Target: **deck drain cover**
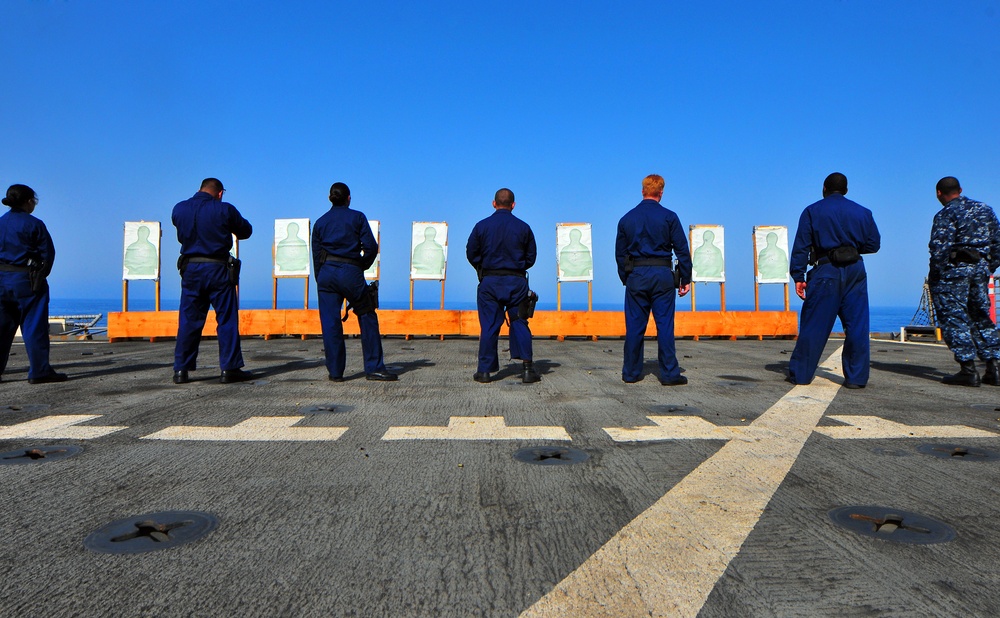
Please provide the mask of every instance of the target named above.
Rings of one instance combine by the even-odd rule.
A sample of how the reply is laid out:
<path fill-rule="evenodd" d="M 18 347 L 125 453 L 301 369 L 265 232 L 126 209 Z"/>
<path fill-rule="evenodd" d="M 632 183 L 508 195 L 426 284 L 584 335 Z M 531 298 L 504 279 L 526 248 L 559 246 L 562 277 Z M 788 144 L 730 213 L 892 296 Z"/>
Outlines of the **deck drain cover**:
<path fill-rule="evenodd" d="M 45 410 L 49 408 L 50 404 L 10 404 L 8 405 L 0 406 L 0 412 L 9 412 L 13 411 L 30 412 L 35 412 Z"/>
<path fill-rule="evenodd" d="M 847 506 L 831 510 L 828 514 L 833 522 L 859 534 L 888 541 L 915 544 L 930 544 L 948 542 L 956 538 L 954 529 L 943 523 L 921 515 L 880 506 Z"/>
<path fill-rule="evenodd" d="M 346 406 L 338 406 L 332 403 L 320 404 L 302 407 L 299 411 L 302 413 L 310 414 L 323 413 L 333 413 L 346 411 Z"/>
<path fill-rule="evenodd" d="M 972 404 L 970 407 L 977 410 L 994 411 L 1000 412 L 1000 404 L 991 404 L 984 403 L 980 404 Z"/>
<path fill-rule="evenodd" d="M 917 450 L 922 453 L 945 459 L 961 460 L 968 461 L 994 461 L 1000 459 L 1000 454 L 993 452 L 959 445 L 941 444 L 926 444 L 918 447 Z"/>
<path fill-rule="evenodd" d="M 648 407 L 649 411 L 657 415 L 677 415 L 681 414 L 686 415 L 699 415 L 703 412 L 700 408 L 683 404 L 662 404 Z"/>
<path fill-rule="evenodd" d="M 82 447 L 71 445 L 48 445 L 44 446 L 36 446 L 18 450 L 0 453 L 0 465 L 15 465 L 35 463 L 44 463 L 69 458 L 82 452 Z"/>
<path fill-rule="evenodd" d="M 902 457 L 912 455 L 911 451 L 900 449 L 896 449 L 884 447 L 877 447 L 872 449 L 872 452 L 877 455 Z"/>
<path fill-rule="evenodd" d="M 589 455 L 585 452 L 578 449 L 559 447 L 531 447 L 518 450 L 514 455 L 515 459 L 522 462 L 538 465 L 570 465 L 583 462 L 589 460 Z"/>
<path fill-rule="evenodd" d="M 170 548 L 198 540 L 216 528 L 219 520 L 211 514 L 193 511 L 167 511 L 141 515 L 119 520 L 109 523 L 90 534 L 84 541 L 85 548 L 95 552 L 120 554 L 127 553 L 140 553 Z"/>

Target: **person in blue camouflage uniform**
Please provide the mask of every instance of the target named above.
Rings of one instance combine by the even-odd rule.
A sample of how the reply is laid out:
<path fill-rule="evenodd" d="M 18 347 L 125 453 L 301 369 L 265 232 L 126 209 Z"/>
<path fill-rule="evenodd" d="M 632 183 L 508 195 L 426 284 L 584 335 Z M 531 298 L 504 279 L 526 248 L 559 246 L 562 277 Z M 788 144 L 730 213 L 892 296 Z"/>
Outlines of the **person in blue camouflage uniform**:
<path fill-rule="evenodd" d="M 0 376 L 6 368 L 11 347 L 19 325 L 29 362 L 28 379 L 30 384 L 67 381 L 67 374 L 56 372 L 49 363 L 50 344 L 48 319 L 49 289 L 46 279 L 52 268 L 55 252 L 54 245 L 44 223 L 31 215 L 39 201 L 34 190 L 23 184 L 10 185 L 2 203 L 11 209 L 0 218 Z"/>
<path fill-rule="evenodd" d="M 981 382 L 1000 386 L 1000 369 L 997 362 L 1000 357 L 1000 335 L 989 316 L 988 279 L 1000 265 L 1000 224 L 993 209 L 987 205 L 963 196 L 959 181 L 951 176 L 940 179 L 936 187 L 937 197 L 943 207 L 934 217 L 929 243 L 930 261 L 928 281 L 938 323 L 946 342 L 960 366 L 960 372 L 942 379 L 945 384 L 979 387 Z M 985 375 L 980 380 L 975 361 L 977 355 L 986 362 Z"/>
<path fill-rule="evenodd" d="M 242 370 L 244 363 L 240 343 L 238 302 L 236 284 L 230 280 L 228 264 L 234 236 L 240 240 L 248 239 L 252 233 L 252 226 L 232 204 L 221 201 L 225 190 L 220 180 L 213 178 L 206 178 L 194 196 L 175 205 L 171 216 L 181 248 L 181 258 L 178 264 L 181 276 L 181 293 L 174 364 L 174 384 L 183 384 L 190 381 L 188 372 L 196 369 L 199 346 L 210 304 L 215 309 L 217 324 L 216 330 L 220 354 L 221 384 L 252 380 L 253 374 Z"/>
<path fill-rule="evenodd" d="M 529 294 L 527 271 L 536 262 L 537 250 L 533 233 L 528 224 L 511 214 L 515 204 L 513 192 L 505 187 L 496 192 L 493 202 L 494 214 L 476 223 L 467 243 L 467 259 L 477 271 L 480 281 L 477 291 L 477 305 L 480 328 L 478 366 L 473 378 L 476 382 L 487 383 L 491 380 L 490 373 L 499 371 L 498 346 L 499 333 L 506 312 L 509 323 L 511 358 L 523 360 L 522 383 L 536 383 L 542 378 L 534 369 L 531 334 L 526 317 L 521 315 L 522 306 Z"/>
<path fill-rule="evenodd" d="M 688 379 L 683 376 L 676 358 L 674 334 L 675 293 L 682 297 L 689 292 L 692 272 L 692 261 L 687 238 L 677 215 L 660 204 L 665 183 L 662 176 L 652 174 L 642 180 L 642 201 L 620 219 L 617 230 L 615 252 L 618 274 L 625 288 L 625 318 L 626 332 L 623 355 L 622 380 L 628 384 L 641 380 L 644 360 L 644 338 L 651 311 L 657 328 L 659 382 L 665 386 L 687 385 Z M 674 254 L 677 258 L 680 280 L 675 286 L 672 263 Z"/>
<path fill-rule="evenodd" d="M 350 209 L 351 195 L 347 185 L 338 181 L 331 186 L 329 196 L 331 208 L 317 220 L 312 233 L 312 254 L 319 301 L 319 310 L 329 381 L 342 382 L 346 364 L 346 354 L 340 310 L 345 298 L 356 314 L 359 323 L 364 369 L 368 381 L 396 381 L 397 375 L 388 371 L 385 365 L 373 290 L 365 281 L 364 273 L 374 262 L 378 253 L 378 245 L 366 216 L 359 211 Z"/>
<path fill-rule="evenodd" d="M 790 274 L 794 282 L 797 295 L 804 300 L 800 315 L 800 332 L 790 360 L 787 381 L 796 384 L 808 384 L 812 381 L 835 321 L 839 317 L 845 331 L 842 364 L 845 388 L 863 389 L 868 383 L 870 368 L 870 320 L 866 269 L 861 255 L 876 253 L 880 247 L 880 233 L 870 210 L 846 198 L 848 183 L 845 175 L 833 172 L 824 181 L 822 192 L 823 199 L 806 207 L 800 217 L 790 259 Z M 806 269 L 809 264 L 813 265 L 807 276 Z"/>

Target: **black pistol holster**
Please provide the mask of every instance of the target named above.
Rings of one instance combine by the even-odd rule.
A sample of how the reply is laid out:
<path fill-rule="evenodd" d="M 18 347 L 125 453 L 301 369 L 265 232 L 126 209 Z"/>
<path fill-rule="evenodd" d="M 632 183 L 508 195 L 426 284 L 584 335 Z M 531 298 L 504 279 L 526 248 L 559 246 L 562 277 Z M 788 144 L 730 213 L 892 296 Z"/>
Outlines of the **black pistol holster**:
<path fill-rule="evenodd" d="M 46 286 L 45 263 L 29 258 L 27 262 L 31 291 L 36 294 L 43 292 Z"/>
<path fill-rule="evenodd" d="M 626 275 L 631 274 L 634 270 L 634 257 L 631 255 L 625 255 L 625 263 L 623 269 L 623 271 Z"/>
<path fill-rule="evenodd" d="M 349 310 L 353 310 L 356 316 L 360 317 L 375 312 L 379 306 L 379 298 L 378 294 L 379 282 L 376 280 L 366 286 L 365 290 L 361 297 L 355 302 L 347 306 L 342 321 L 346 322 L 349 315 Z"/>
<path fill-rule="evenodd" d="M 230 283 L 234 286 L 238 286 L 239 282 L 242 263 L 240 259 L 234 257 L 230 254 L 226 263 L 227 272 Z"/>
<path fill-rule="evenodd" d="M 522 320 L 526 320 L 533 317 L 538 298 L 538 294 L 529 289 L 529 290 L 526 296 L 518 305 L 518 319 Z"/>

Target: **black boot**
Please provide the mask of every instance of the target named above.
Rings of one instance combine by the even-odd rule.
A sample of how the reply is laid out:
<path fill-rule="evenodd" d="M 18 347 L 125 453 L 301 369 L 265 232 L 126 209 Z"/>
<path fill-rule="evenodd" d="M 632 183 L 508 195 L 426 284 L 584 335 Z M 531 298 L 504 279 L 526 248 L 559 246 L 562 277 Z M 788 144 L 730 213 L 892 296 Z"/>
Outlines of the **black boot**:
<path fill-rule="evenodd" d="M 532 361 L 523 361 L 523 368 L 522 383 L 528 384 L 538 382 L 541 380 L 541 376 L 534 370 Z"/>
<path fill-rule="evenodd" d="M 963 361 L 959 362 L 961 367 L 959 372 L 950 376 L 945 376 L 942 380 L 943 383 L 949 385 L 957 385 L 975 387 L 979 387 L 981 383 L 980 377 L 977 370 L 974 358 L 973 360 Z"/>
<path fill-rule="evenodd" d="M 986 366 L 982 378 L 982 382 L 991 385 L 1000 386 L 1000 366 L 998 366 L 997 361 L 993 359 L 986 360 Z"/>

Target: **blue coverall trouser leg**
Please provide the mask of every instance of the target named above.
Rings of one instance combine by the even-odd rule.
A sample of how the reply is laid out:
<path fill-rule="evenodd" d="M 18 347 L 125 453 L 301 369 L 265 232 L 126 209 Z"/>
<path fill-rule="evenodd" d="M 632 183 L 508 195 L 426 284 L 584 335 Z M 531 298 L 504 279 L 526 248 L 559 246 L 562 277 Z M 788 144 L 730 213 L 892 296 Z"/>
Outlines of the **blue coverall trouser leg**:
<path fill-rule="evenodd" d="M 801 308 L 799 335 L 789 365 L 789 375 L 795 384 L 807 384 L 812 381 L 836 319 L 839 315 L 845 331 L 845 340 L 842 357 L 842 365 L 845 382 L 862 386 L 866 385 L 869 379 L 870 335 L 869 302 L 867 288 L 867 277 L 863 262 L 859 261 L 848 266 L 820 265 L 809 272 L 805 300 Z"/>
<path fill-rule="evenodd" d="M 525 361 L 533 361 L 531 332 L 527 320 L 519 319 L 518 306 L 528 295 L 528 283 L 524 277 L 510 276 L 485 276 L 479 285 L 477 292 L 477 304 L 480 327 L 479 355 L 477 372 L 484 373 L 499 371 L 498 345 L 499 334 L 506 312 L 510 325 L 510 347 L 511 357 Z"/>
<path fill-rule="evenodd" d="M 174 366 L 175 371 L 196 369 L 200 341 L 210 304 L 216 313 L 217 323 L 216 332 L 219 344 L 220 370 L 227 371 L 242 368 L 244 364 L 239 336 L 238 303 L 235 286 L 230 283 L 226 265 L 214 263 L 190 263 L 186 267 L 182 280 L 178 330 Z"/>
<path fill-rule="evenodd" d="M 958 362 L 973 360 L 978 356 L 983 360 L 1000 359 L 1000 335 L 989 315 L 988 279 L 990 274 L 984 261 L 974 265 L 960 265 L 944 275 L 942 279 L 931 285 L 931 295 L 934 303 L 937 320 L 941 327 L 943 337 Z"/>
<path fill-rule="evenodd" d="M 48 315 L 49 293 L 47 283 L 43 292 L 37 293 L 32 292 L 28 273 L 12 272 L 0 272 L 0 364 L 0 375 L 5 371 L 16 330 L 20 325 L 29 363 L 28 379 L 33 379 L 46 376 L 54 372 L 49 362 L 49 349 Z"/>
<path fill-rule="evenodd" d="M 675 289 L 671 270 L 663 267 L 638 267 L 627 277 L 625 295 L 625 312 L 626 330 L 622 379 L 628 382 L 638 381 L 642 376 L 644 357 L 644 337 L 651 311 L 657 328 L 658 359 L 659 379 L 664 382 L 675 380 L 680 377 L 680 368 L 676 358 L 676 350 L 674 336 Z"/>
<path fill-rule="evenodd" d="M 354 265 L 332 262 L 325 262 L 317 274 L 317 284 L 320 318 L 325 350 L 327 371 L 330 377 L 342 378 L 346 367 L 346 346 L 344 341 L 341 311 L 345 297 L 352 306 L 367 292 L 367 284 L 361 269 Z M 364 368 L 366 374 L 385 372 L 384 358 L 377 313 L 373 311 L 358 317 L 361 339 Z"/>

